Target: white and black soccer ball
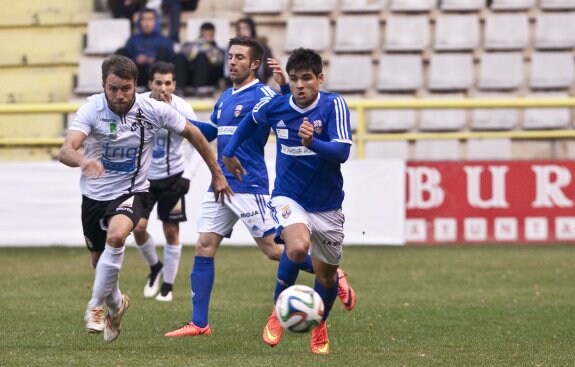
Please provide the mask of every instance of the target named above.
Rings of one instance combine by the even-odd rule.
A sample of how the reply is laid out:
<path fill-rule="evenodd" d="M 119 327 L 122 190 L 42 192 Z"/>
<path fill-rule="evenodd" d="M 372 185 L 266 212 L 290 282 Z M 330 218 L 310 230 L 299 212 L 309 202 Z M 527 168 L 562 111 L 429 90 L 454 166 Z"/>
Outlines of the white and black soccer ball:
<path fill-rule="evenodd" d="M 304 285 L 293 285 L 284 290 L 278 297 L 275 307 L 276 315 L 282 327 L 287 330 L 298 333 L 302 333 L 309 332 L 321 322 L 324 312 L 324 305 L 320 295 L 311 288 Z"/>

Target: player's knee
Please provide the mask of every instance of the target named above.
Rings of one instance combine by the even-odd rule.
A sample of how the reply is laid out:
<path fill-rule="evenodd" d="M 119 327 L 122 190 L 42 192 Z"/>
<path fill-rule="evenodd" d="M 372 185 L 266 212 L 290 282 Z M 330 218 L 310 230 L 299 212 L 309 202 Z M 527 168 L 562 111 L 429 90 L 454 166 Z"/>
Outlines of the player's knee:
<path fill-rule="evenodd" d="M 121 247 L 124 245 L 126 237 L 123 233 L 117 232 L 109 232 L 107 238 L 106 243 L 113 247 Z"/>
<path fill-rule="evenodd" d="M 196 245 L 195 251 L 195 255 L 197 256 L 210 257 L 214 257 L 217 250 L 218 245 L 209 241 L 198 241 Z"/>
<path fill-rule="evenodd" d="M 304 240 L 298 240 L 290 243 L 286 248 L 287 254 L 289 258 L 293 261 L 298 263 L 304 261 L 309 249 L 309 242 Z"/>

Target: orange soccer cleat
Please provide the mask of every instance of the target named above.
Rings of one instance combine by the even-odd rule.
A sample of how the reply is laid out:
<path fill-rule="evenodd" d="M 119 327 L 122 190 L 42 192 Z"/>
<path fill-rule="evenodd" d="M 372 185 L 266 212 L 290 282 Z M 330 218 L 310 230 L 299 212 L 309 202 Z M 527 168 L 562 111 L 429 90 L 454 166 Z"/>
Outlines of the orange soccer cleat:
<path fill-rule="evenodd" d="M 317 327 L 312 330 L 311 345 L 311 352 L 315 354 L 319 354 L 323 355 L 325 354 L 329 354 L 329 341 L 327 331 L 327 327 L 326 322 L 324 319 Z"/>
<path fill-rule="evenodd" d="M 203 328 L 195 325 L 192 321 L 186 325 L 176 330 L 166 333 L 165 336 L 173 338 L 177 337 L 196 336 L 211 336 L 211 329 L 209 325 L 207 325 Z"/>
<path fill-rule="evenodd" d="M 263 341 L 271 347 L 274 347 L 280 342 L 283 335 L 283 329 L 279 322 L 275 310 L 275 306 L 272 313 L 268 318 L 262 334 Z"/>
<path fill-rule="evenodd" d="M 338 289 L 338 296 L 344 307 L 347 311 L 351 311 L 355 307 L 356 297 L 355 292 L 348 282 L 346 273 L 340 268 L 338 268 L 337 273 L 339 278 Z"/>

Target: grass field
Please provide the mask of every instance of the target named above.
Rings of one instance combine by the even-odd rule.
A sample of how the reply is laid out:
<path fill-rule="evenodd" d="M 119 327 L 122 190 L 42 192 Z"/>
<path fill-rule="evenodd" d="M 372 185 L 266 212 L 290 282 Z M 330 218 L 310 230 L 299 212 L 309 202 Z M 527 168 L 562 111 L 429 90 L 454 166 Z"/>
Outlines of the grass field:
<path fill-rule="evenodd" d="M 142 291 L 147 269 L 135 248 L 128 248 L 121 276 L 121 289 L 132 297 L 132 305 L 124 318 L 122 334 L 116 342 L 107 345 L 101 335 L 89 335 L 84 330 L 83 313 L 90 294 L 94 274 L 89 266 L 88 253 L 84 248 L 0 249 L 0 282 L 2 289 L 0 300 L 0 366 L 386 366 L 575 366 L 575 248 L 567 246 L 502 246 L 470 247 L 346 247 L 343 264 L 358 295 L 356 309 L 348 313 L 337 302 L 328 321 L 332 353 L 327 356 L 314 356 L 309 351 L 309 335 L 286 334 L 280 345 L 272 349 L 261 343 L 260 332 L 271 308 L 276 263 L 269 261 L 254 247 L 242 248 L 222 247 L 216 259 L 216 280 L 211 305 L 210 321 L 213 336 L 167 340 L 162 334 L 182 325 L 190 316 L 189 274 L 193 257 L 193 248 L 185 247 L 176 284 L 174 303 L 164 303 L 143 299 Z M 298 283 L 312 285 L 312 276 L 301 274 Z"/>

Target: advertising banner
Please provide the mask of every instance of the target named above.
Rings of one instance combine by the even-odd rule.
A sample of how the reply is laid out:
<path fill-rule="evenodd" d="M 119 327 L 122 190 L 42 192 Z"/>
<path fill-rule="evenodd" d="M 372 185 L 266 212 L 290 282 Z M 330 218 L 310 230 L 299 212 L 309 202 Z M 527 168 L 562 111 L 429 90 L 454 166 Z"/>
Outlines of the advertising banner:
<path fill-rule="evenodd" d="M 406 224 L 405 233 L 407 243 L 447 244 L 452 243 L 554 243 L 575 241 L 575 183 L 573 179 L 575 171 L 575 162 L 565 161 L 494 161 L 474 162 L 411 162 L 406 165 Z"/>

